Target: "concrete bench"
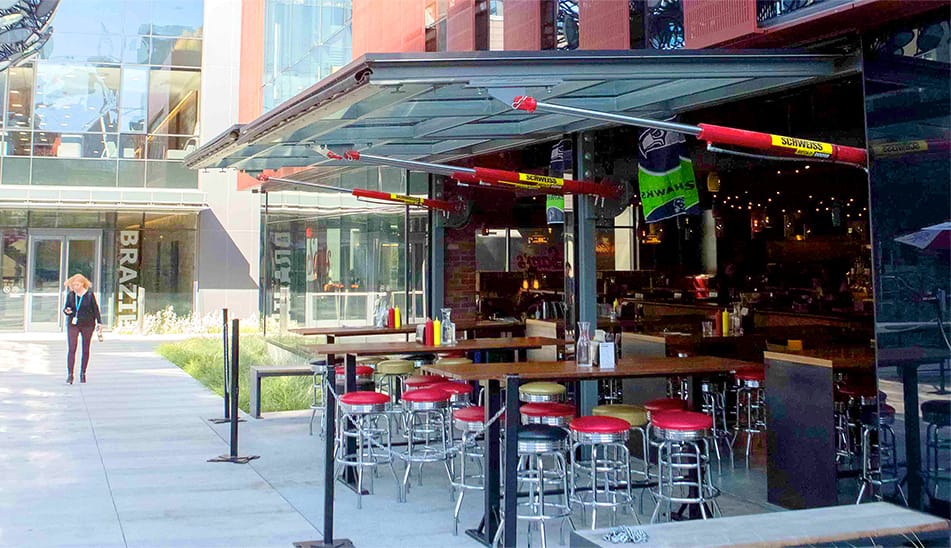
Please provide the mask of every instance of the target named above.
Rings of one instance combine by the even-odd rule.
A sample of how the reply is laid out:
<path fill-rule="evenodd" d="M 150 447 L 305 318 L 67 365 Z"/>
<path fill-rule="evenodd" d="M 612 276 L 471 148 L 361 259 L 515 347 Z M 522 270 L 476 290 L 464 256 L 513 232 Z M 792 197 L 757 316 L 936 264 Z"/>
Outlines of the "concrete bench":
<path fill-rule="evenodd" d="M 762 514 L 637 526 L 630 526 L 647 534 L 650 540 L 643 546 L 660 547 L 691 547 L 764 546 L 774 547 L 812 545 L 844 542 L 848 540 L 891 537 L 947 531 L 949 524 L 947 520 L 887 503 L 874 503 L 774 512 Z M 611 529 L 603 529 L 571 532 L 570 546 L 579 548 L 618 546 L 602 538 Z"/>
<path fill-rule="evenodd" d="M 314 371 L 312 364 L 300 364 L 300 365 L 278 366 L 251 366 L 250 371 L 249 394 L 249 407 L 250 415 L 255 418 L 260 418 L 261 400 L 261 382 L 263 378 L 268 377 L 291 376 L 312 376 Z"/>

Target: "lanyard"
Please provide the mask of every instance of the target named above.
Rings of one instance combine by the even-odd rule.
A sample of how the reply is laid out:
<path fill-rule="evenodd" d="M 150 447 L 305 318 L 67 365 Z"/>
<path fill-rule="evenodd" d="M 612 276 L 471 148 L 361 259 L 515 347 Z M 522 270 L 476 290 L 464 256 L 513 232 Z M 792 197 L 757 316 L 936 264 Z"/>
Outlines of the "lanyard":
<path fill-rule="evenodd" d="M 75 313 L 78 314 L 78 311 L 81 306 L 84 296 L 85 295 L 81 296 L 77 296 L 76 299 L 76 309 Z"/>

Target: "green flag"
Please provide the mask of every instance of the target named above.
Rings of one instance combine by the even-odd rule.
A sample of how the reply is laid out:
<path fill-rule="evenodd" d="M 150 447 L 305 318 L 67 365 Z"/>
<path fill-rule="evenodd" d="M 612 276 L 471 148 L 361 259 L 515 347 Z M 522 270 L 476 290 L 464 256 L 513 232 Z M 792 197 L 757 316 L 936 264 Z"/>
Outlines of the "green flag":
<path fill-rule="evenodd" d="M 685 140 L 681 134 L 654 129 L 646 129 L 641 132 L 638 141 L 638 182 L 645 220 L 651 223 L 684 214 L 700 214 L 699 195 L 694 173 L 692 162 L 686 155 Z"/>

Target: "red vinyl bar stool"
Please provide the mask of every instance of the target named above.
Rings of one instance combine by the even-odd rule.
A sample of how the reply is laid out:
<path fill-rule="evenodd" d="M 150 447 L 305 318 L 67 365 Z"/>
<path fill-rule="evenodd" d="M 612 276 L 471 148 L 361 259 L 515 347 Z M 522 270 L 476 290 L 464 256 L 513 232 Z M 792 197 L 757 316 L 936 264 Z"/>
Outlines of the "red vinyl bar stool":
<path fill-rule="evenodd" d="M 374 373 L 374 369 L 367 365 L 355 365 L 355 371 L 356 381 L 358 386 L 362 385 L 364 386 L 372 384 L 372 378 Z M 346 370 L 344 365 L 338 365 L 335 369 L 335 380 L 337 387 L 344 387 Z"/>
<path fill-rule="evenodd" d="M 878 403 L 879 392 L 874 382 L 867 379 L 851 379 L 845 378 L 836 387 L 834 408 L 837 450 L 836 457 L 837 463 L 845 462 L 851 464 L 860 456 L 862 437 L 862 423 L 861 418 L 865 409 L 871 407 L 877 407 Z"/>
<path fill-rule="evenodd" d="M 433 384 L 448 381 L 445 377 L 433 375 L 411 375 L 403 378 L 403 383 L 404 391 L 408 391 L 428 387 Z"/>
<path fill-rule="evenodd" d="M 895 420 L 895 408 L 887 404 L 883 403 L 876 407 L 868 407 L 864 409 L 861 417 L 862 425 L 861 450 L 862 472 L 860 477 L 861 485 L 856 504 L 860 504 L 867 490 L 876 500 L 882 500 L 882 489 L 887 485 L 893 485 L 907 507 L 908 502 L 900 483 L 895 433 L 892 427 Z"/>
<path fill-rule="evenodd" d="M 338 395 L 339 418 L 334 450 L 334 460 L 337 472 L 344 467 L 352 467 L 356 469 L 357 479 L 358 508 L 362 508 L 362 499 L 364 470 L 385 464 L 389 466 L 398 483 L 399 479 L 393 466 L 390 426 L 386 408 L 390 402 L 388 396 L 374 391 L 355 391 Z M 355 439 L 357 447 L 356 452 L 350 455 L 346 454 L 346 443 L 347 439 Z"/>
<path fill-rule="evenodd" d="M 471 402 L 471 395 L 473 391 L 473 386 L 465 382 L 449 381 L 443 381 L 428 385 L 427 388 L 434 388 L 446 391 L 450 396 L 449 402 L 451 407 L 458 408 L 469 406 Z"/>
<path fill-rule="evenodd" d="M 471 406 L 453 410 L 453 426 L 462 433 L 461 440 L 454 450 L 460 457 L 459 467 L 452 467 L 455 473 L 450 480 L 450 484 L 456 496 L 453 517 L 453 534 L 458 536 L 459 516 L 465 493 L 470 490 L 479 491 L 484 491 L 484 452 L 476 439 L 485 431 L 484 420 L 485 408 L 481 406 Z M 467 474 L 467 464 L 469 460 L 476 461 L 479 472 L 475 474 Z"/>
<path fill-rule="evenodd" d="M 426 387 L 405 392 L 402 397 L 404 412 L 404 431 L 407 442 L 406 450 L 399 455 L 406 465 L 402 485 L 402 500 L 406 502 L 409 486 L 409 478 L 413 464 L 419 464 L 419 483 L 422 484 L 422 466 L 427 463 L 442 462 L 450 479 L 452 475 L 449 465 L 450 453 L 450 440 L 447 427 L 446 412 L 450 406 L 450 394 L 442 389 Z"/>
<path fill-rule="evenodd" d="M 638 522 L 633 506 L 629 452 L 627 446 L 631 424 L 623 419 L 607 416 L 587 416 L 574 419 L 569 426 L 572 444 L 569 452 L 570 464 L 570 500 L 582 506 L 584 510 L 591 509 L 591 530 L 596 529 L 598 508 L 611 509 L 611 526 L 615 525 L 617 509 L 627 507 Z M 590 456 L 584 456 L 585 450 L 590 451 Z"/>
<path fill-rule="evenodd" d="M 657 503 L 651 518 L 651 523 L 657 522 L 661 515 L 662 508 L 666 507 L 666 517 L 670 521 L 673 504 L 698 505 L 702 519 L 721 514 L 716 498 L 721 493 L 713 484 L 709 464 L 709 444 L 711 439 L 713 422 L 711 417 L 703 413 L 684 411 L 666 411 L 651 415 L 653 433 L 661 441 L 658 453 L 658 481 L 654 493 Z M 707 510 L 707 503 L 711 504 L 713 510 Z"/>
<path fill-rule="evenodd" d="M 529 522 L 528 533 L 528 543 L 531 547 L 532 526 L 537 523 L 541 539 L 542 548 L 547 547 L 545 523 L 559 519 L 563 520 L 561 532 L 563 537 L 565 522 L 574 529 L 571 520 L 571 508 L 568 496 L 569 490 L 567 467 L 564 454 L 567 449 L 568 432 L 561 427 L 542 424 L 528 424 L 520 427 L 517 442 L 519 462 L 517 474 L 519 486 L 528 486 L 528 501 L 518 503 L 519 512 L 517 519 Z M 554 481 L 561 491 L 560 500 L 552 500 L 550 496 L 546 499 L 546 492 Z M 495 546 L 501 538 L 504 528 L 499 527 L 492 545 Z M 552 463 L 551 469 L 546 467 L 546 459 Z"/>
<path fill-rule="evenodd" d="M 567 428 L 576 413 L 573 405 L 562 403 L 531 403 L 521 405 L 519 410 L 522 424 L 543 424 Z"/>
<path fill-rule="evenodd" d="M 750 456 L 753 435 L 766 431 L 765 414 L 766 409 L 764 392 L 765 368 L 759 367 L 735 371 L 735 377 L 739 386 L 737 390 L 736 411 L 737 420 L 735 426 L 734 440 L 738 439 L 740 432 L 744 432 L 746 436 L 745 458 L 746 468 L 750 468 Z"/>

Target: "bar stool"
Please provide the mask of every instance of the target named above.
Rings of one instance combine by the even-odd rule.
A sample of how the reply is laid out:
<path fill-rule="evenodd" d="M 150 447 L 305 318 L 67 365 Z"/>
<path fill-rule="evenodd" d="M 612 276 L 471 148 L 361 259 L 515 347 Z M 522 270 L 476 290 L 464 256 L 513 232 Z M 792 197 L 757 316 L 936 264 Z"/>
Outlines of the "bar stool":
<path fill-rule="evenodd" d="M 414 364 L 407 360 L 384 360 L 377 363 L 375 369 L 376 374 L 381 378 L 380 384 L 386 387 L 386 393 L 389 395 L 392 402 L 396 402 L 402 390 L 402 382 L 405 377 L 413 373 L 415 370 Z"/>
<path fill-rule="evenodd" d="M 564 401 L 566 392 L 566 387 L 562 384 L 551 382 L 531 382 L 520 385 L 519 389 L 519 398 L 521 402 L 530 403 L 543 403 L 560 402 Z"/>
<path fill-rule="evenodd" d="M 519 428 L 517 444 L 519 461 L 518 477 L 519 485 L 529 485 L 528 501 L 517 504 L 520 509 L 528 509 L 528 513 L 519 512 L 517 519 L 529 522 L 528 542 L 531 546 L 531 536 L 532 524 L 538 524 L 542 548 L 547 547 L 545 523 L 557 519 L 563 519 L 574 529 L 571 519 L 571 509 L 568 496 L 569 490 L 567 467 L 564 454 L 567 449 L 568 432 L 560 427 L 543 424 L 527 424 Z M 562 492 L 561 501 L 553 502 L 546 499 L 547 484 L 552 481 L 557 481 Z M 499 527 L 492 545 L 495 546 L 501 538 L 504 528 Z M 553 462 L 554 469 L 546 469 L 545 464 L 546 457 Z"/>
<path fill-rule="evenodd" d="M 566 428 L 575 416 L 576 412 L 574 405 L 562 403 L 528 403 L 520 406 L 519 410 L 522 424 L 542 424 Z"/>
<path fill-rule="evenodd" d="M 464 357 L 444 357 L 436 360 L 435 365 L 443 366 L 456 365 L 466 365 L 474 363 L 472 360 Z"/>
<path fill-rule="evenodd" d="M 450 484 L 453 491 L 458 493 L 455 503 L 453 518 L 453 534 L 458 535 L 459 516 L 464 496 L 468 490 L 484 491 L 484 453 L 476 438 L 484 432 L 484 420 L 485 408 L 480 406 L 471 406 L 453 410 L 453 426 L 462 433 L 460 442 L 453 451 L 460 456 L 460 465 L 457 469 L 459 475 L 454 475 L 450 480 Z M 467 475 L 467 460 L 474 460 L 478 465 L 480 473 L 473 475 Z"/>
<path fill-rule="evenodd" d="M 386 395 L 372 391 L 355 391 L 338 395 L 338 406 L 340 413 L 334 451 L 334 462 L 339 474 L 339 468 L 351 467 L 356 469 L 357 481 L 358 509 L 362 507 L 362 500 L 364 469 L 386 464 L 390 467 L 395 479 L 399 481 L 393 463 L 389 418 L 385 411 L 390 400 Z M 350 455 L 346 454 L 346 443 L 347 439 L 355 439 L 357 446 L 356 453 Z"/>
<path fill-rule="evenodd" d="M 403 378 L 403 390 L 406 391 L 414 390 L 427 387 L 433 384 L 448 381 L 445 377 L 433 375 L 412 375 Z"/>
<path fill-rule="evenodd" d="M 876 494 L 876 488 L 882 488 L 886 485 L 893 484 L 907 507 L 908 503 L 899 480 L 896 440 L 892 426 L 895 419 L 895 408 L 884 403 L 877 407 L 864 408 L 861 419 L 862 424 L 861 447 L 862 472 L 860 477 L 861 485 L 856 502 L 860 504 L 867 489 L 878 500 L 882 499 L 881 490 Z"/>
<path fill-rule="evenodd" d="M 845 461 L 850 464 L 854 462 L 861 449 L 862 439 L 862 420 L 863 412 L 868 408 L 877 408 L 879 401 L 879 392 L 874 382 L 867 380 L 856 380 L 846 379 L 838 385 L 834 405 L 835 420 L 837 437 L 837 462 Z"/>
<path fill-rule="evenodd" d="M 569 426 L 572 444 L 569 454 L 570 460 L 570 500 L 582 506 L 585 511 L 591 507 L 591 530 L 595 529 L 598 508 L 610 508 L 612 512 L 611 525 L 615 525 L 617 509 L 628 507 L 637 521 L 637 515 L 633 508 L 633 496 L 631 490 L 630 458 L 627 446 L 631 424 L 626 420 L 609 416 L 587 416 L 574 419 Z M 588 485 L 579 490 L 579 482 L 587 475 Z M 590 450 L 590 456 L 586 458 L 580 455 L 586 449 Z"/>
<path fill-rule="evenodd" d="M 702 412 L 709 415 L 713 420 L 713 426 L 712 430 L 714 442 L 714 447 L 718 465 L 718 470 L 722 470 L 722 461 L 719 447 L 721 441 L 725 442 L 726 450 L 730 457 L 731 467 L 735 465 L 732 449 L 734 442 L 727 420 L 726 405 L 727 391 L 726 382 L 717 378 L 702 378 L 700 382 L 702 402 L 701 407 Z"/>
<path fill-rule="evenodd" d="M 926 455 L 924 477 L 933 487 L 931 498 L 938 498 L 939 483 L 945 483 L 951 481 L 951 458 L 948 454 L 951 448 L 951 401 L 945 400 L 930 400 L 921 404 L 922 419 L 927 423 L 925 442 Z M 942 453 L 946 456 L 941 458 Z M 942 466 L 942 462 L 946 464 Z"/>
<path fill-rule="evenodd" d="M 456 409 L 469 406 L 471 403 L 471 394 L 474 388 L 469 384 L 464 382 L 448 381 L 444 380 L 427 385 L 427 388 L 436 389 L 440 389 L 448 393 L 450 397 L 449 402 L 451 407 Z"/>
<path fill-rule="evenodd" d="M 425 463 L 442 462 L 451 481 L 452 475 L 449 465 L 450 449 L 446 416 L 446 411 L 449 407 L 450 393 L 440 389 L 425 387 L 405 392 L 402 396 L 404 411 L 404 430 L 407 443 L 406 450 L 399 455 L 406 464 L 402 485 L 402 501 L 405 502 L 409 487 L 409 478 L 413 464 L 419 464 L 419 483 L 422 484 L 422 468 Z"/>
<path fill-rule="evenodd" d="M 735 427 L 734 442 L 738 437 L 741 431 L 746 433 L 746 443 L 745 456 L 746 468 L 750 468 L 750 458 L 752 439 L 754 435 L 766 430 L 765 415 L 765 402 L 763 388 L 765 377 L 765 368 L 750 368 L 736 371 L 735 377 L 739 386 L 737 392 L 736 411 L 737 421 Z"/>
<path fill-rule="evenodd" d="M 698 505 L 702 519 L 721 514 L 716 499 L 721 492 L 713 485 L 709 465 L 709 441 L 712 433 L 713 419 L 704 413 L 684 411 L 664 411 L 651 416 L 653 432 L 661 441 L 658 457 L 658 481 L 655 495 L 657 502 L 650 521 L 655 524 L 661 513 L 661 508 L 666 504 L 668 521 L 671 517 L 672 504 Z M 712 512 L 707 510 L 706 503 L 712 503 Z"/>
<path fill-rule="evenodd" d="M 642 481 L 648 482 L 650 478 L 649 437 L 648 432 L 649 422 L 647 409 L 643 406 L 626 404 L 596 405 L 592 410 L 593 416 L 605 416 L 618 418 L 627 421 L 630 425 L 630 430 L 639 434 L 644 466 L 642 470 L 634 471 L 642 477 Z"/>
<path fill-rule="evenodd" d="M 358 387 L 363 386 L 372 385 L 372 377 L 374 373 L 374 369 L 372 367 L 364 365 L 355 365 L 355 376 Z M 345 383 L 346 373 L 346 369 L 344 365 L 338 365 L 335 369 L 335 381 L 338 391 L 342 391 Z"/>
<path fill-rule="evenodd" d="M 380 363 L 380 362 L 387 361 L 387 358 L 380 356 L 358 356 L 355 362 L 359 365 L 365 365 L 369 366 L 374 367 Z"/>
<path fill-rule="evenodd" d="M 650 434 L 651 417 L 655 414 L 666 411 L 681 411 L 686 410 L 687 401 L 677 398 L 661 398 L 659 399 L 651 400 L 643 404 L 643 406 L 647 412 L 648 424 L 648 433 Z M 650 440 L 651 436 L 649 434 L 648 439 Z"/>
<path fill-rule="evenodd" d="M 667 383 L 666 394 L 668 399 L 680 399 L 687 401 L 689 398 L 688 377 L 684 376 L 672 376 L 667 378 Z M 677 356 L 681 358 L 685 356 Z"/>

